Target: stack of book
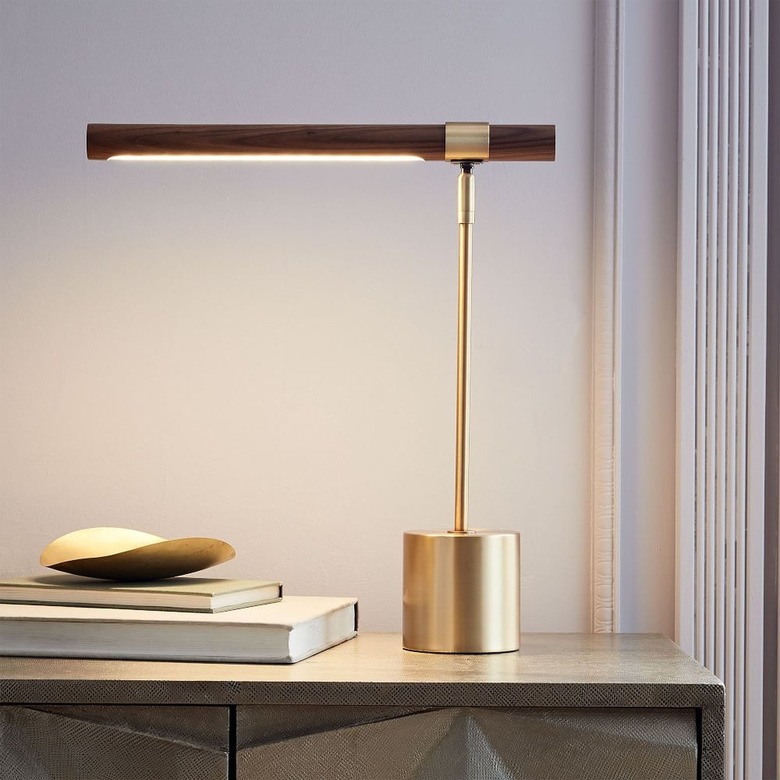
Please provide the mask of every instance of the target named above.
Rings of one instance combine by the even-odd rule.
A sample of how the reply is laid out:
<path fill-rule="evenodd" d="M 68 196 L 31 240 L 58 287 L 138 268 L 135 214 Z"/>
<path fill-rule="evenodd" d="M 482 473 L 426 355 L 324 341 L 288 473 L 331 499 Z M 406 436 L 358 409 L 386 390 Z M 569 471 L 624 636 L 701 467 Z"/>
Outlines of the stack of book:
<path fill-rule="evenodd" d="M 357 632 L 357 601 L 353 598 L 283 596 L 281 582 L 185 577 L 142 583 L 118 583 L 86 579 L 69 574 L 0 580 L 0 656 L 34 656 L 256 663 L 293 663 L 354 637 Z"/>

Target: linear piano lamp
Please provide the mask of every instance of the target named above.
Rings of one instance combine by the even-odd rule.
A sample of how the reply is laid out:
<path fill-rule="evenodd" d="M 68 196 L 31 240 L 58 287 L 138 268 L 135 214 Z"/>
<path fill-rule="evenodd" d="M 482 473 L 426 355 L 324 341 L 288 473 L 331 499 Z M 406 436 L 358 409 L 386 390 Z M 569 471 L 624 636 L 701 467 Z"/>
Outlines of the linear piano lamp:
<path fill-rule="evenodd" d="M 458 190 L 459 257 L 458 288 L 456 449 L 454 522 L 451 530 L 406 532 L 404 536 L 403 647 L 409 650 L 450 653 L 482 653 L 515 651 L 520 645 L 520 540 L 516 532 L 470 529 L 468 522 L 468 481 L 470 316 L 472 241 L 475 195 L 473 166 L 486 161 L 552 161 L 555 157 L 555 126 L 546 125 L 490 125 L 486 123 L 449 123 L 445 125 L 159 125 L 89 124 L 87 130 L 87 157 L 93 160 L 132 159 L 202 160 L 207 159 L 271 160 L 280 159 L 385 161 L 403 159 L 452 162 L 459 165 Z"/>

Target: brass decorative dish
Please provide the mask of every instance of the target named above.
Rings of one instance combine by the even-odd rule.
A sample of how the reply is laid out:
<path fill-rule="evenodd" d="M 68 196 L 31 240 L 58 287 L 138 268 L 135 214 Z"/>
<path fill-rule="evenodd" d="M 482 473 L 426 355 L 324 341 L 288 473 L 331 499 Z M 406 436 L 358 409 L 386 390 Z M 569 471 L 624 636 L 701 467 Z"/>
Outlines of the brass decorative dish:
<path fill-rule="evenodd" d="M 195 572 L 227 561 L 235 557 L 235 549 L 226 542 L 214 538 L 190 537 L 169 540 L 155 535 L 131 529 L 111 527 L 96 527 L 78 530 L 59 537 L 46 546 L 40 557 L 40 563 L 45 567 L 82 576 L 117 581 L 141 581 L 163 579 Z"/>

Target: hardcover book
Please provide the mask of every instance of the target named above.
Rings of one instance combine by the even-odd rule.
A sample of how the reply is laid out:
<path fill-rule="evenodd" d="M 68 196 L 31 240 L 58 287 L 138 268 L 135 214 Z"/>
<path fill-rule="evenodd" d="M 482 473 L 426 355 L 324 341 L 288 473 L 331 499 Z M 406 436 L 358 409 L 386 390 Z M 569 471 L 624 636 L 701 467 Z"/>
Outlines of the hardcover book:
<path fill-rule="evenodd" d="M 204 612 L 218 612 L 278 601 L 282 596 L 282 584 L 277 581 L 239 580 L 212 578 L 180 577 L 150 582 L 114 582 L 95 580 L 64 574 L 0 580 L 0 602 L 67 605 Z"/>
<path fill-rule="evenodd" d="M 291 596 L 270 604 L 219 613 L 202 613 L 0 603 L 0 656 L 31 656 L 257 663 L 293 663 L 354 637 L 357 632 L 357 600 L 353 598 Z"/>

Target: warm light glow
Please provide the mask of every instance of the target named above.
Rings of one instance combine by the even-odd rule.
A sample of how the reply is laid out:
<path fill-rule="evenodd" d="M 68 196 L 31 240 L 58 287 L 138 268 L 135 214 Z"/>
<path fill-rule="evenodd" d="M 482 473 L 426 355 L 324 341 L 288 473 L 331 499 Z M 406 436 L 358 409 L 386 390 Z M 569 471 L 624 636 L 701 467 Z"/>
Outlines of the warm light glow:
<path fill-rule="evenodd" d="M 316 155 L 306 154 L 122 154 L 109 157 L 108 160 L 133 161 L 201 161 L 283 162 L 396 162 L 423 161 L 423 158 L 412 155 L 400 155 L 320 154 Z"/>

